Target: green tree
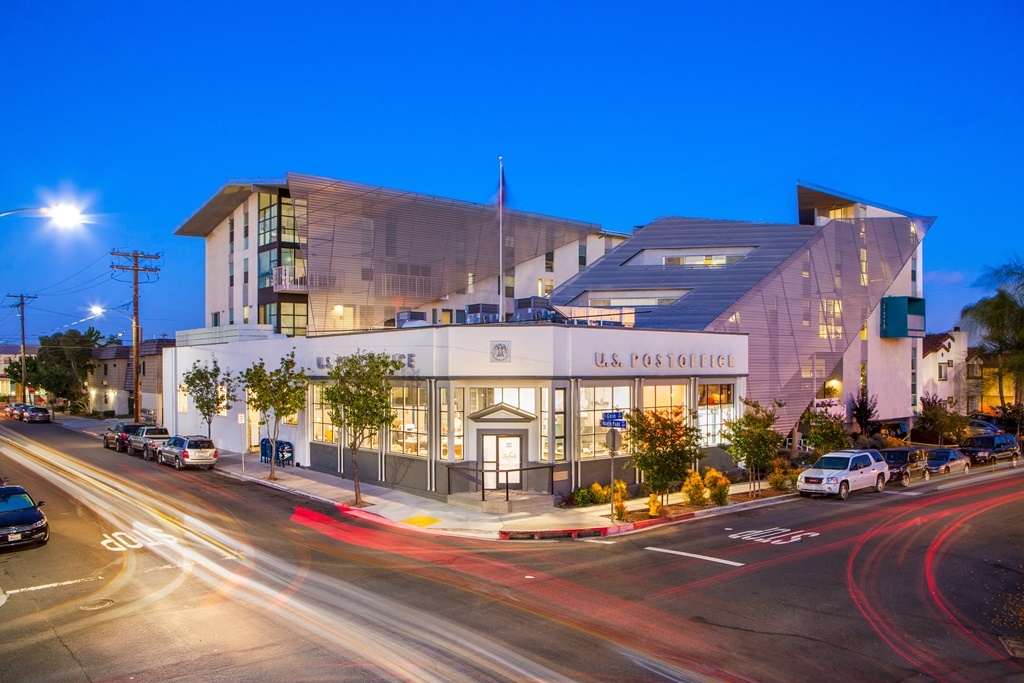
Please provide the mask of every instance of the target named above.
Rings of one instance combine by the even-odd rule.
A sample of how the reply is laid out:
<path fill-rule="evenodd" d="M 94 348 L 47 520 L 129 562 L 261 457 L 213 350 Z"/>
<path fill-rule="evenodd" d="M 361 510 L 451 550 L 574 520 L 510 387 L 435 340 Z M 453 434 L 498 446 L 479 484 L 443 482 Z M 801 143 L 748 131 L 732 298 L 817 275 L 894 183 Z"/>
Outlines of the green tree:
<path fill-rule="evenodd" d="M 92 354 L 102 337 L 98 331 L 90 327 L 83 333 L 76 329 L 39 338 L 40 346 L 36 356 L 36 370 L 34 384 L 47 391 L 50 396 L 51 405 L 54 397 L 66 398 L 72 405 L 84 403 L 86 394 L 85 385 L 89 372 L 93 369 Z"/>
<path fill-rule="evenodd" d="M 182 381 L 188 393 L 192 397 L 197 411 L 207 424 L 208 437 L 212 436 L 212 420 L 214 416 L 223 411 L 229 410 L 237 399 L 236 391 L 237 381 L 228 370 L 222 372 L 215 357 L 210 364 L 195 361 L 191 369 L 182 375 Z"/>
<path fill-rule="evenodd" d="M 868 396 L 865 392 L 858 395 L 850 394 L 851 413 L 853 419 L 859 427 L 861 433 L 867 438 L 871 427 L 877 415 L 877 396 Z"/>
<path fill-rule="evenodd" d="M 1020 439 L 1021 429 L 1024 424 L 1024 403 L 1015 403 L 997 407 L 996 412 L 1001 422 L 1002 428 L 1010 433 L 1014 433 Z"/>
<path fill-rule="evenodd" d="M 946 401 L 933 394 L 932 395 L 924 394 L 920 400 L 920 411 L 915 421 L 917 428 L 935 435 L 940 446 L 947 442 L 957 444 L 963 440 L 968 423 L 968 418 L 954 411 L 950 410 Z"/>
<path fill-rule="evenodd" d="M 294 349 L 281 359 L 278 369 L 268 371 L 262 358 L 241 373 L 241 384 L 246 389 L 248 406 L 256 411 L 260 418 L 260 425 L 268 425 L 268 432 L 273 450 L 271 460 L 270 480 L 276 479 L 275 466 L 277 458 L 277 446 L 281 421 L 305 408 L 309 379 L 304 369 L 296 371 L 295 353 Z"/>
<path fill-rule="evenodd" d="M 804 438 L 813 449 L 816 456 L 850 447 L 850 439 L 845 430 L 845 420 L 841 416 L 830 413 L 829 408 L 834 407 L 834 402 L 824 401 L 819 408 L 809 407 L 805 415 L 804 420 L 809 426 Z"/>
<path fill-rule="evenodd" d="M 652 490 L 664 497 L 673 483 L 682 482 L 690 470 L 697 471 L 703 452 L 701 445 L 701 432 L 687 417 L 686 412 L 679 406 L 671 410 L 651 411 L 632 411 L 626 414 L 628 429 L 628 439 L 634 466 L 641 471 Z"/>
<path fill-rule="evenodd" d="M 353 464 L 353 481 L 356 507 L 362 506 L 358 464 L 358 452 L 361 445 L 395 420 L 397 416 L 391 404 L 391 377 L 402 367 L 402 363 L 383 353 L 366 352 L 357 350 L 355 354 L 337 359 L 328 372 L 328 381 L 322 392 L 322 400 L 328 407 L 329 415 L 333 425 L 338 428 L 344 427 Z"/>
<path fill-rule="evenodd" d="M 26 386 L 37 386 L 39 374 L 38 365 L 34 356 L 26 356 L 25 371 L 25 382 Z M 9 361 L 6 371 L 7 376 L 13 382 L 17 384 L 21 384 L 21 360 L 19 356 Z"/>
<path fill-rule="evenodd" d="M 760 405 L 758 401 L 742 398 L 745 409 L 741 417 L 725 421 L 721 439 L 729 444 L 726 448 L 736 464 L 744 463 L 751 473 L 749 488 L 752 493 L 760 490 L 760 479 L 753 474 L 758 471 L 767 469 L 771 461 L 778 456 L 779 450 L 784 440 L 784 436 L 775 430 L 778 409 L 784 407 L 785 403 L 775 400 L 773 407 L 769 408 Z"/>

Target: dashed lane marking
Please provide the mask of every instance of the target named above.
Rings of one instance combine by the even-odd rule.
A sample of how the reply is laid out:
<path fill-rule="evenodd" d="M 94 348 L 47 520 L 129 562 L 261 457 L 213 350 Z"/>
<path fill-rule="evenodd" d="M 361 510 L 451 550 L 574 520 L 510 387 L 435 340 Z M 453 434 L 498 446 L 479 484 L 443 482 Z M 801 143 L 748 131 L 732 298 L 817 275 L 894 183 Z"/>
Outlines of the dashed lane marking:
<path fill-rule="evenodd" d="M 648 547 L 644 549 L 646 550 L 676 555 L 713 562 L 737 567 L 744 566 L 744 563 L 741 563 L 714 557 L 671 550 L 653 547 Z"/>
<path fill-rule="evenodd" d="M 60 582 L 6 591 L 6 595 L 12 595 L 20 593 L 28 592 L 76 584 L 90 582 L 103 579 L 103 576 L 98 576 Z"/>

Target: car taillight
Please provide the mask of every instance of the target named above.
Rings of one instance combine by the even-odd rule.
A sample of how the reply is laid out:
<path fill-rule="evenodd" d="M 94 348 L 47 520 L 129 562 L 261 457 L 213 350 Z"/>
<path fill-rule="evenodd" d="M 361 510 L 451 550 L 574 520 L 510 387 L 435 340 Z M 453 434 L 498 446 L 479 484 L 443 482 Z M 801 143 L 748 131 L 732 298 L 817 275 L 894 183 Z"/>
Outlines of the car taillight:
<path fill-rule="evenodd" d="M 215 459 L 218 458 L 218 451 L 214 449 L 212 457 Z"/>
<path fill-rule="evenodd" d="M 187 459 L 189 458 L 189 455 L 187 450 L 183 450 L 182 453 L 182 458 Z"/>

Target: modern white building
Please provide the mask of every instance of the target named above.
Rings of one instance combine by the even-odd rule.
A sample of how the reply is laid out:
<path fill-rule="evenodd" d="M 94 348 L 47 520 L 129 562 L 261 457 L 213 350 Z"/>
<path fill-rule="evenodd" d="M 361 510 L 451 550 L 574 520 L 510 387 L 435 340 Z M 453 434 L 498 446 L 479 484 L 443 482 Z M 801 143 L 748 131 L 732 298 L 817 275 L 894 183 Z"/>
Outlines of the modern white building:
<path fill-rule="evenodd" d="M 721 422 L 739 415 L 742 398 L 785 401 L 778 427 L 795 428 L 806 406 L 827 397 L 847 401 L 861 391 L 877 397 L 881 421 L 911 422 L 919 400 L 925 329 L 921 240 L 934 220 L 806 184 L 797 187 L 798 224 L 776 224 L 664 217 L 623 236 L 591 224 L 516 211 L 497 214 L 497 208 L 291 173 L 281 180 L 229 182 L 177 229 L 177 234 L 205 239 L 207 328 L 178 332 L 176 349 L 165 351 L 164 386 L 176 387 L 193 362 L 212 359 L 236 373 L 262 357 L 271 366 L 291 349 L 316 380 L 325 378 L 330 359 L 360 349 L 383 351 L 407 360 L 392 397 L 399 419 L 368 450 L 370 467 L 359 466 L 363 479 L 439 497 L 496 487 L 515 471 L 518 485 L 552 494 L 619 475 L 628 458 L 611 465 L 604 438 L 615 412 L 680 407 L 692 412 L 705 438 L 709 465 L 727 466 L 731 458 L 719 449 Z M 339 450 L 337 436 L 327 423 L 314 383 L 306 410 L 294 417 L 283 433 L 301 465 L 345 475 L 351 456 Z M 215 420 L 214 437 L 227 449 L 252 448 L 260 441 L 255 418 L 242 406 Z M 175 431 L 203 432 L 188 397 L 180 392 L 165 422 Z"/>
<path fill-rule="evenodd" d="M 321 387 L 333 359 L 360 351 L 385 352 L 404 363 L 394 382 L 392 401 L 399 418 L 359 455 L 360 479 L 441 498 L 454 494 L 480 494 L 485 489 L 503 489 L 507 480 L 512 489 L 557 495 L 610 478 L 611 467 L 628 482 L 640 481 L 636 472 L 626 468 L 630 458 L 622 456 L 611 466 L 603 422 L 609 413 L 680 406 L 694 410 L 709 443 L 716 443 L 721 423 L 738 415 L 738 399 L 745 391 L 747 337 L 739 334 L 645 330 L 541 322 L 516 325 L 485 324 L 432 326 L 296 338 L 283 337 L 175 347 L 165 351 L 165 386 L 175 386 L 195 362 L 208 363 L 215 359 L 222 369 L 238 373 L 263 358 L 269 370 L 294 349 L 297 363 L 314 378 L 306 409 L 283 426 L 279 438 L 293 444 L 296 463 L 343 476 L 352 472 L 351 454 L 339 447 L 338 435 L 320 401 Z M 213 420 L 212 437 L 224 449 L 243 452 L 268 435 L 256 414 L 241 403 Z M 165 426 L 177 433 L 206 433 L 206 426 L 186 393 L 178 393 L 176 409 L 165 414 Z"/>

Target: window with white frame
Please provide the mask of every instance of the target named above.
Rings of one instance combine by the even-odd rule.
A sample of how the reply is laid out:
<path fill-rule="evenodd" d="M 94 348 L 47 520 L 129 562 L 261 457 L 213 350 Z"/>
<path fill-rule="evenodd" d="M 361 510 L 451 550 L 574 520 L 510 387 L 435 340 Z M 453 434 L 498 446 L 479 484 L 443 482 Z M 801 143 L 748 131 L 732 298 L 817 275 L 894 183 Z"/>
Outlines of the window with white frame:
<path fill-rule="evenodd" d="M 428 453 L 429 432 L 427 402 L 427 387 L 425 382 L 405 382 L 392 385 L 391 400 L 392 408 L 396 414 L 396 419 L 392 425 L 388 447 L 390 452 L 425 457 Z"/>
<path fill-rule="evenodd" d="M 580 430 L 580 458 L 590 458 L 600 455 L 608 455 L 608 449 L 605 443 L 605 437 L 609 429 L 600 425 L 604 412 L 627 412 L 631 407 L 631 386 L 592 386 L 580 388 L 579 410 Z"/>
<path fill-rule="evenodd" d="M 721 432 L 725 421 L 736 419 L 733 397 L 734 384 L 699 384 L 699 397 L 697 411 L 698 428 L 702 431 L 702 446 L 718 446 L 721 442 Z"/>

